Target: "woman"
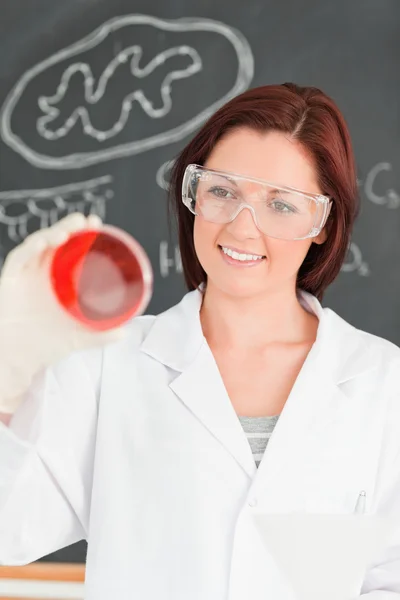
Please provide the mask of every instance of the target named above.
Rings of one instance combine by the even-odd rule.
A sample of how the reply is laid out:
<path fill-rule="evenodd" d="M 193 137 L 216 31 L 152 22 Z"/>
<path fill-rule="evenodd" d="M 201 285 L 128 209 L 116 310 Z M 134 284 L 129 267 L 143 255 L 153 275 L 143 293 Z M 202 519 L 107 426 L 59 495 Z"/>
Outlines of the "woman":
<path fill-rule="evenodd" d="M 259 535 L 253 514 L 296 513 L 351 515 L 360 496 L 366 513 L 390 516 L 395 524 L 384 553 L 379 552 L 352 594 L 373 600 L 400 599 L 400 352 L 393 344 L 355 329 L 318 301 L 343 264 L 357 207 L 356 173 L 348 130 L 336 104 L 317 89 L 286 84 L 250 90 L 223 106 L 201 129 L 176 160 L 171 185 L 172 205 L 178 217 L 180 245 L 185 277 L 190 291 L 179 304 L 158 316 L 139 316 L 121 331 L 93 335 L 71 321 L 56 308 L 47 286 L 48 250 L 65 240 L 71 230 L 89 226 L 81 215 L 74 215 L 47 230 L 34 234 L 8 256 L 0 283 L 1 347 L 0 409 L 3 413 L 0 434 L 0 564 L 24 564 L 81 539 L 87 539 L 86 599 L 194 600 L 295 599 L 293 589 Z"/>

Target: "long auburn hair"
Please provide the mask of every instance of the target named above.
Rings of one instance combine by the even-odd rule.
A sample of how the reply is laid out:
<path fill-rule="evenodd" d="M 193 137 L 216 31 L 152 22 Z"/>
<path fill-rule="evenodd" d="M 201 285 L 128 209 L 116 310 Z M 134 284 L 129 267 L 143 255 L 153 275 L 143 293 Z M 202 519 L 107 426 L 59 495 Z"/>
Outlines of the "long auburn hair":
<path fill-rule="evenodd" d="M 207 276 L 197 258 L 193 238 L 194 215 L 182 204 L 182 180 L 187 165 L 192 163 L 203 165 L 222 136 L 239 127 L 247 127 L 259 132 L 278 131 L 289 134 L 303 145 L 313 157 L 321 192 L 334 200 L 327 224 L 327 240 L 322 245 L 312 244 L 298 273 L 297 287 L 312 294 L 321 300 L 326 289 L 339 273 L 348 251 L 353 225 L 359 209 L 359 202 L 355 161 L 349 131 L 343 116 L 334 101 L 320 90 L 314 87 L 302 87 L 289 82 L 281 85 L 269 85 L 251 89 L 232 99 L 218 110 L 202 127 L 176 158 L 171 173 L 169 192 L 169 214 L 173 213 L 177 219 L 179 244 L 185 281 L 189 290 L 195 289 L 207 280 Z"/>

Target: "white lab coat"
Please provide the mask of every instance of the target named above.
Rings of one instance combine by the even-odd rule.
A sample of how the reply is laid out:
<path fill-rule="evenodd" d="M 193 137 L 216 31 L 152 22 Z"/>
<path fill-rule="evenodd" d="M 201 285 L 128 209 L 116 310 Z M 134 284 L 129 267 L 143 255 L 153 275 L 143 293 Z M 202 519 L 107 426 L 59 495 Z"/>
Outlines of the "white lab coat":
<path fill-rule="evenodd" d="M 0 565 L 21 565 L 82 539 L 87 539 L 86 600 L 254 600 L 259 599 L 294 600 L 290 586 L 258 537 L 251 518 L 255 506 L 269 512 L 352 513 L 360 490 L 367 491 L 367 513 L 390 514 L 397 522 L 386 550 L 369 568 L 360 593 L 365 600 L 400 600 L 400 350 L 393 344 L 355 329 L 308 294 L 302 293 L 302 300 L 320 319 L 317 338 L 289 397 L 257 472 L 248 442 L 231 404 L 199 323 L 200 291 L 188 293 L 180 303 L 158 316 L 142 316 L 131 321 L 127 338 L 104 349 L 75 354 L 39 377 L 8 428 L 0 426 Z"/>

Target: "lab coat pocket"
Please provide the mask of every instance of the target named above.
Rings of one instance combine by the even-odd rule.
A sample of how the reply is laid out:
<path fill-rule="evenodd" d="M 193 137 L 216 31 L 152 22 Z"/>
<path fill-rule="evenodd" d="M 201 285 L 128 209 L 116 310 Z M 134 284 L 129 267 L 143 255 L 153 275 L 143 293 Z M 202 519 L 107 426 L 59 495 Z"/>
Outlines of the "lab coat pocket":
<path fill-rule="evenodd" d="M 366 494 L 361 511 L 367 514 L 371 512 L 372 501 L 376 483 L 377 464 L 380 452 L 380 436 L 373 436 L 372 426 L 366 422 L 359 424 L 349 411 L 337 410 L 334 422 L 333 415 L 325 427 L 320 424 L 318 428 L 311 431 L 308 440 L 298 454 L 297 467 L 293 472 L 294 489 L 299 493 L 294 508 L 313 514 L 326 514 L 351 515 L 355 510 L 361 492 Z"/>
<path fill-rule="evenodd" d="M 269 514 L 261 510 L 256 510 L 252 513 L 256 528 L 267 550 L 271 555 L 280 569 L 285 579 L 289 582 L 299 600 L 345 600 L 359 595 L 366 569 L 377 549 L 383 548 L 388 532 L 387 524 L 374 516 L 351 514 L 313 514 L 307 513 L 277 514 Z"/>

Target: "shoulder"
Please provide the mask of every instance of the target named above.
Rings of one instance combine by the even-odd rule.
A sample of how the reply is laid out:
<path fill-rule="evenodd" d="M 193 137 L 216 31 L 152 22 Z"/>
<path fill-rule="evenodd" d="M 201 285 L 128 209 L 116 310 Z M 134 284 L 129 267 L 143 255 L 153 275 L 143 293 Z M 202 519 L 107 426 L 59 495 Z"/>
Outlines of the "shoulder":
<path fill-rule="evenodd" d="M 386 393 L 392 397 L 396 413 L 400 418 L 400 349 L 397 345 L 382 337 L 357 329 L 357 333 L 363 341 L 365 345 L 366 351 L 369 355 L 372 363 L 372 374 L 377 381 L 382 394 Z"/>
<path fill-rule="evenodd" d="M 155 350 L 159 346 L 164 348 L 166 344 L 171 350 L 174 346 L 182 345 L 185 341 L 194 337 L 199 337 L 199 331 L 200 325 L 199 312 L 202 296 L 199 291 L 195 290 L 185 294 L 178 303 L 157 314 L 153 314 L 143 315 L 135 318 L 125 325 L 126 334 L 121 345 L 119 341 L 116 346 L 120 345 L 123 348 L 127 348 L 140 347 Z"/>
<path fill-rule="evenodd" d="M 146 315 L 134 318 L 127 326 L 127 333 L 130 339 L 141 343 L 146 337 L 158 337 L 164 339 L 169 338 L 170 343 L 174 343 L 176 335 L 180 338 L 189 336 L 191 330 L 195 328 L 195 333 L 198 334 L 200 325 L 199 313 L 202 301 L 202 293 L 198 290 L 186 292 L 180 301 L 157 315 Z"/>
<path fill-rule="evenodd" d="M 355 327 L 343 319 L 330 309 L 323 309 L 327 329 L 326 342 L 323 346 L 325 350 L 325 362 L 330 362 L 328 368 L 340 390 L 349 398 L 359 398 L 363 413 L 360 417 L 365 420 L 367 414 L 371 414 L 376 421 L 376 431 L 379 432 L 379 422 L 382 426 L 383 436 L 387 441 L 387 445 L 392 447 L 394 453 L 400 452 L 400 348 L 395 344 L 384 338 Z"/>
<path fill-rule="evenodd" d="M 185 294 L 178 303 L 157 315 L 147 315 L 134 318 L 126 327 L 126 337 L 112 346 L 106 353 L 118 361 L 126 360 L 127 356 L 135 355 L 141 365 L 150 358 L 152 362 L 156 361 L 166 366 L 179 371 L 191 363 L 203 344 L 204 337 L 202 333 L 199 313 L 202 301 L 202 293 L 198 290 L 194 290 Z"/>
<path fill-rule="evenodd" d="M 400 360 L 400 348 L 391 341 L 358 328 L 341 317 L 332 309 L 328 307 L 322 307 L 318 299 L 309 293 L 301 291 L 299 296 L 301 304 L 310 312 L 316 315 L 319 320 L 317 339 L 320 350 L 333 366 L 335 370 L 343 371 L 339 377 L 345 377 L 369 370 L 375 370 L 379 366 L 385 371 L 393 365 L 399 366 Z"/>
<path fill-rule="evenodd" d="M 360 350 L 369 353 L 373 353 L 376 357 L 380 357 L 385 360 L 394 361 L 400 360 L 400 347 L 387 339 L 357 328 L 341 317 L 330 308 L 325 308 L 324 311 L 332 322 L 333 326 L 333 331 L 339 331 L 343 338 L 342 344 L 349 343 L 352 341 L 356 343 Z"/>
<path fill-rule="evenodd" d="M 381 397 L 387 395 L 393 397 L 396 404 L 400 409 L 400 348 L 392 342 L 384 338 L 357 328 L 336 314 L 332 309 L 323 309 L 327 326 L 327 344 L 334 350 L 329 353 L 333 363 L 333 368 L 338 382 L 345 382 L 351 380 L 378 390 Z"/>
<path fill-rule="evenodd" d="M 382 337 L 357 329 L 358 334 L 365 344 L 369 348 L 383 359 L 389 360 L 400 361 L 400 349 L 397 345 L 390 341 Z"/>
<path fill-rule="evenodd" d="M 127 324 L 125 326 L 125 339 L 128 340 L 132 344 L 136 345 L 140 345 L 146 337 L 150 331 L 159 315 L 142 315 L 133 319 Z"/>

